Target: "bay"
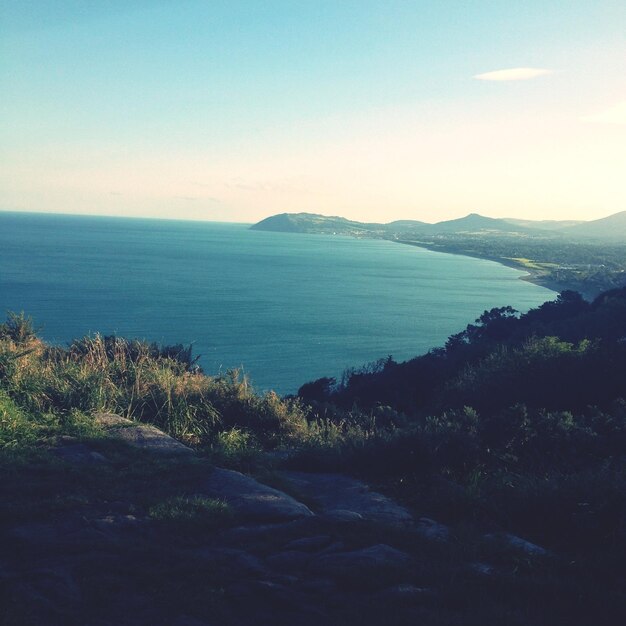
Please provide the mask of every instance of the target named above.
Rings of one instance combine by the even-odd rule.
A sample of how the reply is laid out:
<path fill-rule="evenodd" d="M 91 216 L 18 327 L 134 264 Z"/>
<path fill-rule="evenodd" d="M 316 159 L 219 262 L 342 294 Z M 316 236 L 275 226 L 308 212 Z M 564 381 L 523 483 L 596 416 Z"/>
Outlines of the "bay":
<path fill-rule="evenodd" d="M 240 224 L 2 212 L 0 216 L 0 310 L 26 311 L 41 329 L 40 336 L 53 343 L 66 344 L 74 338 L 97 332 L 170 344 L 191 342 L 206 374 L 222 373 L 232 368 L 242 368 L 257 389 L 293 393 L 302 383 L 324 376 L 340 376 L 345 369 L 391 355 L 401 361 L 443 344 L 449 335 L 461 330 L 488 308 L 510 305 L 522 312 L 555 297 L 554 292 L 518 279 L 523 273 L 491 261 L 439 253 L 387 241 L 354 239 L 349 237 L 262 232 Z"/>

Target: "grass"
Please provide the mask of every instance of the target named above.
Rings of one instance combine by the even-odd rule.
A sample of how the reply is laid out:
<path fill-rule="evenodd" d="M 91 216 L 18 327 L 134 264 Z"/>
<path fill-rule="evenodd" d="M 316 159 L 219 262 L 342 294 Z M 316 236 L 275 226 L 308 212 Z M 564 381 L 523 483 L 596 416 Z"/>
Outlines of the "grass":
<path fill-rule="evenodd" d="M 28 416 L 1 389 L 0 392 L 0 449 L 23 447 L 33 443 L 37 440 L 37 426 L 33 419 Z"/>
<path fill-rule="evenodd" d="M 233 517 L 232 511 L 226 503 L 219 500 L 197 495 L 193 496 L 175 496 L 150 507 L 148 514 L 151 519 L 186 529 L 190 528 L 203 530 L 220 528 L 232 523 Z"/>
<path fill-rule="evenodd" d="M 189 368 L 189 354 L 184 362 L 172 357 L 169 350 L 155 351 L 152 345 L 115 338 L 95 336 L 76 341 L 67 349 L 47 346 L 33 336 L 17 343 L 12 334 L 0 334 L 0 386 L 6 399 L 12 400 L 17 407 L 31 415 L 54 415 L 58 424 L 73 412 L 89 414 L 99 411 L 108 411 L 137 420 L 153 423 L 184 442 L 199 448 L 232 451 L 234 444 L 233 433 L 239 432 L 251 445 L 254 439 L 262 442 L 265 447 L 274 447 L 306 430 L 307 422 L 303 406 L 296 400 L 284 400 L 272 393 L 257 396 L 236 370 L 218 378 L 205 376 Z M 18 437 L 19 427 L 15 417 L 13 429 Z M 68 419 L 68 423 L 76 423 L 76 419 Z"/>

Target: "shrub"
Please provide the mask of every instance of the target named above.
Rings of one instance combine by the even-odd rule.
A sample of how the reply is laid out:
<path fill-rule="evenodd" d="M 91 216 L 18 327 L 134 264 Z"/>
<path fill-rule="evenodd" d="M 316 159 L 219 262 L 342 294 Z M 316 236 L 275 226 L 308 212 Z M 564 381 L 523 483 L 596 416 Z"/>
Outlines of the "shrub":
<path fill-rule="evenodd" d="M 6 322 L 0 325 L 0 339 L 9 339 L 20 346 L 28 343 L 35 339 L 36 333 L 31 316 L 27 318 L 23 312 L 17 313 L 9 311 Z"/>
<path fill-rule="evenodd" d="M 28 445 L 35 441 L 37 436 L 36 427 L 32 419 L 11 400 L 5 393 L 0 390 L 0 449 L 13 448 Z"/>

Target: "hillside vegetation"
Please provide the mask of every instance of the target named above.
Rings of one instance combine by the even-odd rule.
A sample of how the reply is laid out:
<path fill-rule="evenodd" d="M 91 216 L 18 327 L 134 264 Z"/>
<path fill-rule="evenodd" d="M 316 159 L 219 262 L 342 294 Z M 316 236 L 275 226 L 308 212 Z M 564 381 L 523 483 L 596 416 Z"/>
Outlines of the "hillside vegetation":
<path fill-rule="evenodd" d="M 9 522 L 83 505 L 94 485 L 112 501 L 154 475 L 161 478 L 143 507 L 160 519 L 209 519 L 211 524 L 224 524 L 228 517 L 219 502 L 172 500 L 172 486 L 181 476 L 162 465 L 135 465 L 125 451 L 119 466 L 131 469 L 126 487 L 110 476 L 67 485 L 72 475 L 44 455 L 62 440 L 97 441 L 102 433 L 92 416 L 102 410 L 156 425 L 199 451 L 203 460 L 267 477 L 278 467 L 314 471 L 333 471 L 356 475 L 407 506 L 415 514 L 435 518 L 452 528 L 451 564 L 459 553 L 492 563 L 504 573 L 477 592 L 474 582 L 460 582 L 449 563 L 440 575 L 455 598 L 447 609 L 470 611 L 475 623 L 554 624 L 622 623 L 626 611 L 626 289 L 605 292 L 590 303 L 571 291 L 521 316 L 508 306 L 487 311 L 441 347 L 401 364 L 389 357 L 346 373 L 341 381 L 325 378 L 302 385 L 297 397 L 256 394 L 236 371 L 220 377 L 204 376 L 190 350 L 182 346 L 165 347 L 115 337 L 87 336 L 66 347 L 48 346 L 38 338 L 30 318 L 12 313 L 0 329 L 0 463 L 9 480 L 2 485 L 3 502 L 10 504 Z M 544 548 L 553 556 L 546 561 L 483 545 L 483 537 L 502 531 L 514 533 Z M 430 615 L 424 623 L 465 623 Z"/>
<path fill-rule="evenodd" d="M 568 552 L 577 566 L 591 567 L 602 581 L 623 575 L 626 549 L 626 289 L 604 293 L 590 304 L 574 292 L 564 292 L 559 298 L 519 317 L 509 306 L 488 311 L 463 331 L 450 337 L 445 347 L 400 364 L 389 358 L 345 374 L 341 382 L 326 378 L 302 386 L 298 394 L 321 417 L 344 411 L 352 415 L 371 414 L 378 425 L 372 437 L 356 446 L 347 438 L 336 454 L 319 460 L 333 467 L 349 468 L 386 481 L 407 501 L 430 500 L 435 515 L 449 522 L 473 520 L 509 527 L 551 549 Z"/>

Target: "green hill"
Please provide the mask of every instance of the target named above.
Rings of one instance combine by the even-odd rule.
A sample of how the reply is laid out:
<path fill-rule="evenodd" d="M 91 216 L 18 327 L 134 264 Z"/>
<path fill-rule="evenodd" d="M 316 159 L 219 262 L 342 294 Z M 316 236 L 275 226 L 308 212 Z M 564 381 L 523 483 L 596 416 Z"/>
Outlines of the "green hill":
<path fill-rule="evenodd" d="M 626 241 L 626 210 L 604 218 L 575 225 L 562 230 L 563 233 L 571 237 L 576 237 L 617 240 L 623 243 Z"/>

